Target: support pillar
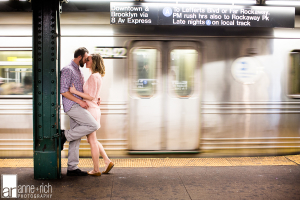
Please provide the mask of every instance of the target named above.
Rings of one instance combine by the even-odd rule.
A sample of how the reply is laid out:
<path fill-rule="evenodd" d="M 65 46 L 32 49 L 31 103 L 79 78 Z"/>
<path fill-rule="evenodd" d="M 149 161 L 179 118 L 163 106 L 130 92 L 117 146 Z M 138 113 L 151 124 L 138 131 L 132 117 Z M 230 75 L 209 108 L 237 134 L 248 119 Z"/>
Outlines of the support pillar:
<path fill-rule="evenodd" d="M 33 20 L 33 81 L 33 114 L 34 164 L 34 179 L 57 179 L 61 177 L 61 152 L 59 148 L 60 122 L 60 94 L 59 90 L 60 60 L 60 14 L 61 4 L 60 0 L 32 0 Z"/>

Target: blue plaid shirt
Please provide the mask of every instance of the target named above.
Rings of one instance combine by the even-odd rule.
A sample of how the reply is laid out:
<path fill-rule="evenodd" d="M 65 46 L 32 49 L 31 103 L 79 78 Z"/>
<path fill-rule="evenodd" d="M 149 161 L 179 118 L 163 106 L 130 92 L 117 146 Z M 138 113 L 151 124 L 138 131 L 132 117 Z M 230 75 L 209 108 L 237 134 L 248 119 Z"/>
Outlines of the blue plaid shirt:
<path fill-rule="evenodd" d="M 78 65 L 72 60 L 70 64 L 61 69 L 60 89 L 60 92 L 61 94 L 66 92 L 70 90 L 68 89 L 73 86 L 72 85 L 73 83 L 77 91 L 83 92 L 84 77 L 82 75 Z M 68 112 L 74 104 L 77 104 L 75 102 L 70 100 L 63 96 L 62 95 L 62 100 L 64 111 L 64 112 Z M 82 100 L 83 99 L 79 96 L 74 94 L 72 95 L 74 96 Z"/>

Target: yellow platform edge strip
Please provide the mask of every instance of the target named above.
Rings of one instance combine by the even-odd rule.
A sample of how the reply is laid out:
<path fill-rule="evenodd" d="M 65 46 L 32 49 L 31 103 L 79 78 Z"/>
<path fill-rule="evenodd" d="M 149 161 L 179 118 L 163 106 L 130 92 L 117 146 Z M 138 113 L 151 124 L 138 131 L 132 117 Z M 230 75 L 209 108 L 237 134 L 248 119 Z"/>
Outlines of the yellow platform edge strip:
<path fill-rule="evenodd" d="M 113 167 L 176 167 L 199 166 L 252 166 L 275 165 L 296 165 L 300 164 L 300 155 L 292 155 L 290 156 L 285 156 L 263 157 L 242 157 L 220 158 L 129 158 L 115 159 L 111 159 L 115 166 Z M 0 159 L 0 167 L 33 167 L 33 159 Z M 81 158 L 79 162 L 78 167 L 93 167 L 92 158 Z M 67 158 L 62 158 L 62 167 L 67 167 Z M 104 167 L 103 159 L 99 159 L 100 161 L 100 167 Z"/>

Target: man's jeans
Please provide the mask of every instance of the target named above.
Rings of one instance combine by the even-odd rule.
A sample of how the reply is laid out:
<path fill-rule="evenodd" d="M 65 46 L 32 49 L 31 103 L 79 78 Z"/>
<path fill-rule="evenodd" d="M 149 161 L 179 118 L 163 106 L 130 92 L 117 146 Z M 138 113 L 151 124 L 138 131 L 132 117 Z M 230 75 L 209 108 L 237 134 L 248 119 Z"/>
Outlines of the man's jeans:
<path fill-rule="evenodd" d="M 93 132 L 99 129 L 100 125 L 95 119 L 87 110 L 83 108 L 78 104 L 74 104 L 71 109 L 67 112 L 67 114 L 70 118 L 70 130 L 66 130 L 65 133 L 66 138 L 69 142 L 68 159 L 68 170 L 75 170 L 78 168 L 77 166 L 79 162 L 79 148 L 80 142 L 82 137 L 88 135 Z"/>

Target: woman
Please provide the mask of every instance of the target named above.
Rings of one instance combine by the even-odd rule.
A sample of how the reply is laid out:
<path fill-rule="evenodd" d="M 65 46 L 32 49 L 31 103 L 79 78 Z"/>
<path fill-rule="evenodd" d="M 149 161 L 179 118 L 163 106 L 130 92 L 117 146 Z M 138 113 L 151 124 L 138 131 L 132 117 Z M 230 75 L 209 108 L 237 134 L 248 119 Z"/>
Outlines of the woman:
<path fill-rule="evenodd" d="M 82 97 L 86 101 L 89 106 L 87 110 L 88 110 L 100 125 L 101 112 L 97 103 L 98 99 L 100 99 L 100 93 L 102 82 L 102 78 L 105 74 L 105 68 L 103 58 L 98 54 L 91 54 L 88 58 L 86 64 L 86 68 L 90 69 L 92 73 L 91 75 L 85 83 L 83 87 L 84 93 L 77 91 L 74 86 L 70 88 L 70 92 L 77 95 Z M 106 175 L 112 169 L 114 165 L 108 157 L 101 143 L 97 139 L 95 131 L 87 136 L 87 139 L 90 144 L 93 163 L 95 168 L 87 174 L 95 176 L 99 176 L 102 174 L 99 170 L 99 151 L 104 160 L 105 166 L 105 171 L 101 172 Z"/>

